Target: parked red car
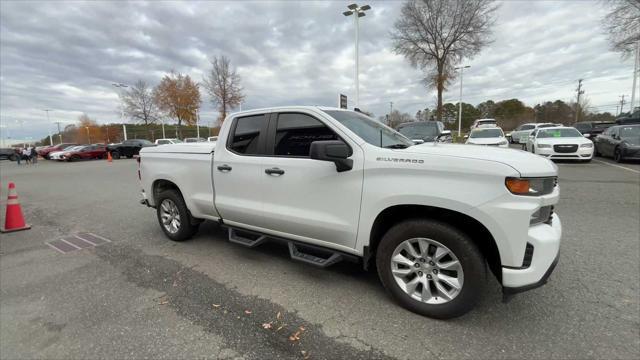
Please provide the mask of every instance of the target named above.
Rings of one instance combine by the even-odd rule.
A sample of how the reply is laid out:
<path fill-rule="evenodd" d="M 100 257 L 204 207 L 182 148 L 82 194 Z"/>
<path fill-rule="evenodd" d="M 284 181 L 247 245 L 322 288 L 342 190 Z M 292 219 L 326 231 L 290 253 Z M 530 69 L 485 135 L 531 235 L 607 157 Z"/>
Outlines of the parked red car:
<path fill-rule="evenodd" d="M 77 145 L 79 144 L 71 143 L 62 143 L 57 145 L 47 147 L 43 149 L 40 149 L 38 152 L 39 155 L 46 159 L 49 159 L 48 155 L 52 152 L 61 151 L 67 147 Z"/>
<path fill-rule="evenodd" d="M 91 159 L 103 159 L 107 157 L 107 153 L 105 145 L 89 145 L 77 151 L 68 152 L 63 155 L 65 161 L 69 161 L 84 160 Z"/>

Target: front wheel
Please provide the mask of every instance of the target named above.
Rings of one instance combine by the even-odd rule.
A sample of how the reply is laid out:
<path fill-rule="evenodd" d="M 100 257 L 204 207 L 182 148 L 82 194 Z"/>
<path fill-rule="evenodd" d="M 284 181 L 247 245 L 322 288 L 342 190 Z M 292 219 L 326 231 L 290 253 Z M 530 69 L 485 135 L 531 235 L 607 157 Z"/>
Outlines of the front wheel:
<path fill-rule="evenodd" d="M 113 151 L 111 154 L 113 159 L 116 160 L 120 159 L 120 153 L 117 151 Z"/>
<path fill-rule="evenodd" d="M 483 256 L 468 236 L 456 228 L 438 221 L 425 219 L 415 219 L 398 223 L 388 230 L 382 239 L 376 253 L 376 264 L 381 282 L 393 298 L 404 307 L 413 312 L 433 318 L 446 319 L 461 316 L 473 308 L 482 295 L 486 280 L 486 270 Z"/>
<path fill-rule="evenodd" d="M 183 241 L 189 239 L 198 231 L 199 224 L 193 224 L 193 220 L 180 193 L 176 190 L 165 190 L 159 194 L 156 202 L 157 206 L 157 217 L 161 227 L 164 232 L 171 240 L 178 241 Z"/>
<path fill-rule="evenodd" d="M 614 152 L 614 156 L 613 157 L 616 162 L 621 163 L 623 160 L 622 153 L 620 149 L 618 148 L 616 148 Z"/>

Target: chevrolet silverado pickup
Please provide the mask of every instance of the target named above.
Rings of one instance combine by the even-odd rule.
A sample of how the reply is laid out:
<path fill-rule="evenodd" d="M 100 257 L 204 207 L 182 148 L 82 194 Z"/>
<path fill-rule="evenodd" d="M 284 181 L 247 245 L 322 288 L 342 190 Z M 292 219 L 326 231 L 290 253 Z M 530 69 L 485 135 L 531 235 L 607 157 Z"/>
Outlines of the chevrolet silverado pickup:
<path fill-rule="evenodd" d="M 506 300 L 516 293 L 535 288 L 546 283 L 557 262 L 561 235 L 561 221 L 553 210 L 558 201 L 557 167 L 549 160 L 520 150 L 438 143 L 416 144 L 396 131 L 356 111 L 319 107 L 293 106 L 246 111 L 230 115 L 223 123 L 218 141 L 143 147 L 137 164 L 143 204 L 155 208 L 160 226 L 168 238 L 179 242 L 193 237 L 203 220 L 215 221 L 227 229 L 230 241 L 246 247 L 255 247 L 267 241 L 281 241 L 287 244 L 292 259 L 323 267 L 342 261 L 354 261 L 376 269 L 382 284 L 394 300 L 409 310 L 426 316 L 444 319 L 459 316 L 471 310 L 484 292 L 489 270 L 500 284 Z"/>

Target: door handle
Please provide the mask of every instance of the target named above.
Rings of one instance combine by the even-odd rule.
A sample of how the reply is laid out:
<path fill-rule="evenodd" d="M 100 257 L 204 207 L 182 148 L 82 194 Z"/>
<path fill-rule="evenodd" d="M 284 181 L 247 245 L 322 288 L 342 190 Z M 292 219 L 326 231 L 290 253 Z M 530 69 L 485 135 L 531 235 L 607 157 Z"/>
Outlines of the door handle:
<path fill-rule="evenodd" d="M 217 169 L 222 172 L 230 172 L 232 169 L 232 167 L 228 165 L 224 164 L 225 165 L 218 166 Z"/>
<path fill-rule="evenodd" d="M 276 167 L 277 168 L 266 169 L 265 172 L 266 174 L 271 175 L 282 175 L 286 172 L 285 171 Z"/>

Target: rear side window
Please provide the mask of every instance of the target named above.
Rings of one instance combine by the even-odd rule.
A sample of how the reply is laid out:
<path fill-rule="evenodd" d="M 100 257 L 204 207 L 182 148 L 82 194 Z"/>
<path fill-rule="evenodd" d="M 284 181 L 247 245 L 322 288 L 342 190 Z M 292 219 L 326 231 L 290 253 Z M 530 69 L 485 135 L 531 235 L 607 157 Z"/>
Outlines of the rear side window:
<path fill-rule="evenodd" d="M 253 155 L 260 154 L 260 144 L 263 140 L 264 134 L 264 130 L 266 123 L 266 119 L 265 115 L 253 115 L 255 116 L 250 116 L 238 118 L 231 134 L 228 146 L 228 149 L 234 152 L 245 155 Z"/>
<path fill-rule="evenodd" d="M 535 128 L 535 126 L 533 125 L 524 125 L 519 129 L 522 130 L 531 130 Z"/>
<path fill-rule="evenodd" d="M 310 148 L 312 142 L 316 141 L 335 140 L 339 139 L 334 132 L 320 121 L 306 114 L 292 113 L 283 113 L 278 115 L 276 130 L 276 136 L 274 148 L 274 155 L 279 156 L 308 157 Z"/>

